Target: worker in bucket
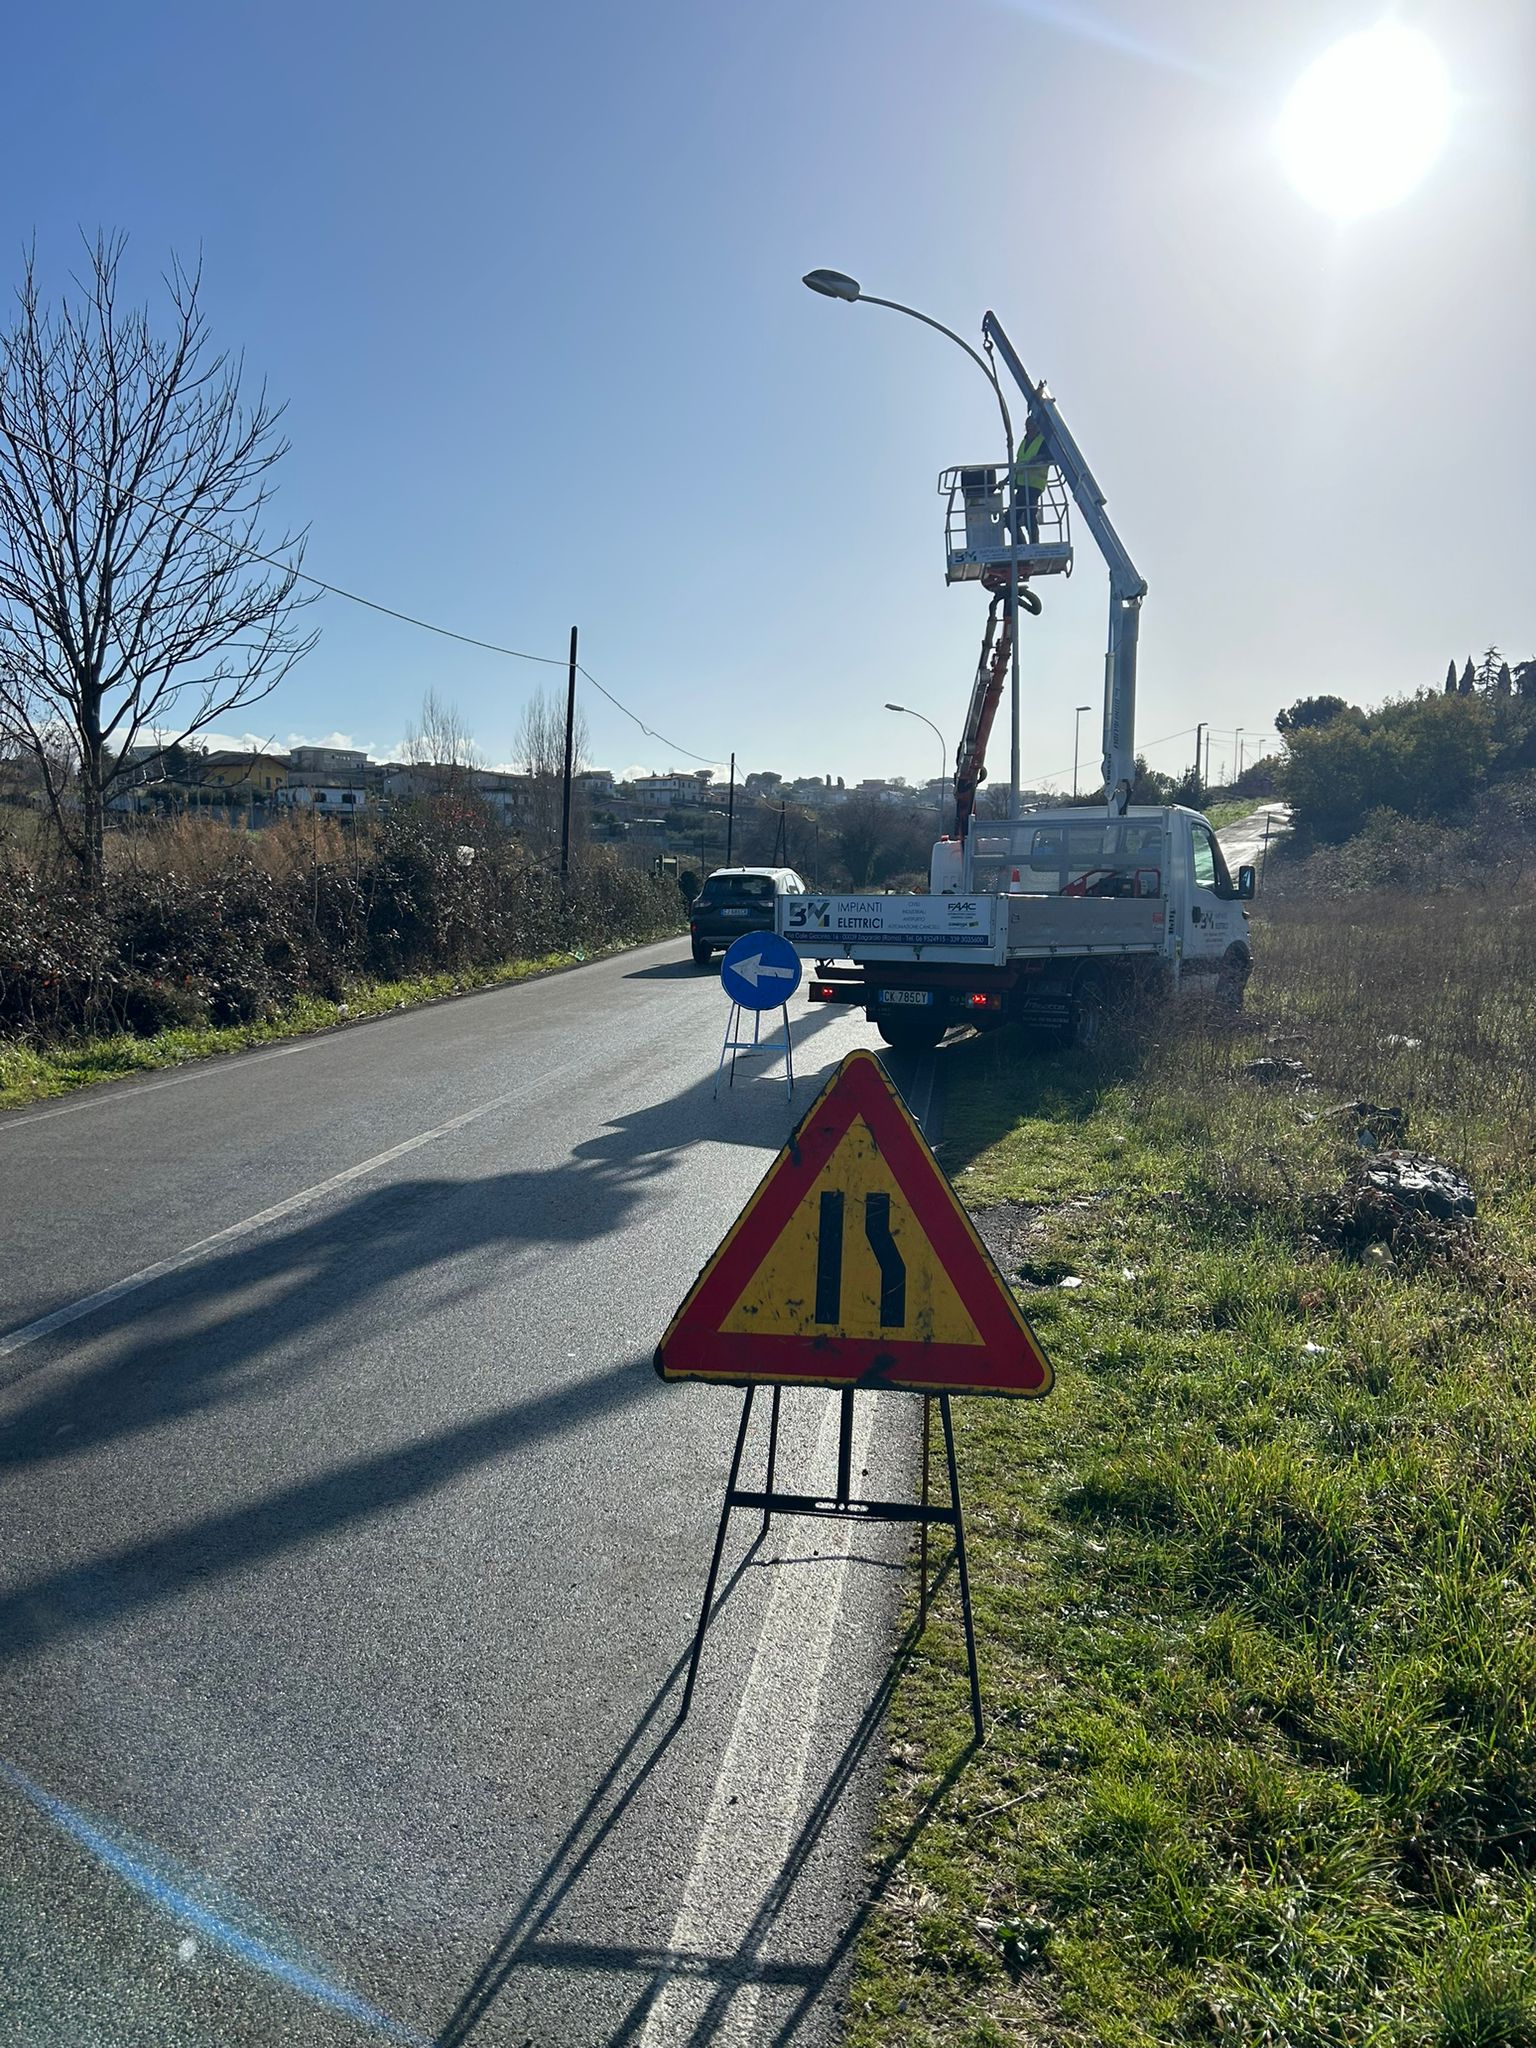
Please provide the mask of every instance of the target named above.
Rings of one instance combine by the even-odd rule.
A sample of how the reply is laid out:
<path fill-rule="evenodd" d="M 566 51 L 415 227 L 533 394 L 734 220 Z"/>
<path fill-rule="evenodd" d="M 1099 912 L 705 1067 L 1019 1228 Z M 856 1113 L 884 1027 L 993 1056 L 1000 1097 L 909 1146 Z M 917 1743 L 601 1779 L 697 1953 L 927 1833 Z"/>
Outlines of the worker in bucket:
<path fill-rule="evenodd" d="M 1039 499 L 1046 486 L 1050 465 L 1045 453 L 1044 435 L 1032 414 L 1027 420 L 1016 454 L 1013 473 L 1014 544 L 1018 546 L 1039 544 L 1038 512 Z"/>

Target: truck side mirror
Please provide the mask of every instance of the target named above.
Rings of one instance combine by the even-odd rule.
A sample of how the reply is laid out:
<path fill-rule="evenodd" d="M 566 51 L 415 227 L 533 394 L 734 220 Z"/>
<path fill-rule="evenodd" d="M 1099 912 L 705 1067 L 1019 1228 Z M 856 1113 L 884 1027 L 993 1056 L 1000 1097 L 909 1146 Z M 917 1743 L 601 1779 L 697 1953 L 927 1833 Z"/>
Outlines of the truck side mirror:
<path fill-rule="evenodd" d="M 1240 866 L 1237 881 L 1237 895 L 1240 900 L 1247 901 L 1255 898 L 1257 877 L 1256 869 L 1250 865 Z"/>

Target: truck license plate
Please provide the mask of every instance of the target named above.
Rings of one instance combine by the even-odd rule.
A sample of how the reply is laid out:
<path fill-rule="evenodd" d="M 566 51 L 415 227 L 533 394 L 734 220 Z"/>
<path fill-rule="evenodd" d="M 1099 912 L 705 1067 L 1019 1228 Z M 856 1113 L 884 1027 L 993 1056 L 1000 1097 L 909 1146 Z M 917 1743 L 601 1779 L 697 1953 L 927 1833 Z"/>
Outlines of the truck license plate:
<path fill-rule="evenodd" d="M 879 1002 L 883 1005 L 929 1005 L 933 1000 L 931 991 L 910 989 L 882 989 L 879 994 Z"/>

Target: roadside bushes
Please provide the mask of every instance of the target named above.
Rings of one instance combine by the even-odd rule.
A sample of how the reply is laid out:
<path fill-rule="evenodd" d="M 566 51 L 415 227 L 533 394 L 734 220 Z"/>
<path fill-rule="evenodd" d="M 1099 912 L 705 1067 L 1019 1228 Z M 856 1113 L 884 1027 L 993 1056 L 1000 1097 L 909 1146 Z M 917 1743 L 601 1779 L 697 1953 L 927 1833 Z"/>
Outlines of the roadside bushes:
<path fill-rule="evenodd" d="M 1390 809 L 1376 809 L 1364 818 L 1353 836 L 1338 845 L 1317 845 L 1300 835 L 1278 841 L 1267 864 L 1266 886 L 1273 892 L 1337 895 L 1372 890 L 1393 890 L 1424 897 L 1450 891 L 1505 895 L 1528 891 L 1536 870 L 1536 780 L 1489 790 L 1469 806 L 1463 822 L 1448 824 L 1411 818 Z"/>
<path fill-rule="evenodd" d="M 484 969 L 514 960 L 666 934 L 682 923 L 676 886 L 620 864 L 603 850 L 584 849 L 563 893 L 556 863 L 526 850 L 476 801 L 445 797 L 403 807 L 386 818 L 344 831 L 334 824 L 293 821 L 259 835 L 183 820 L 115 843 L 99 900 L 15 856 L 0 867 L 0 1035 L 39 1045 L 86 1033 L 123 1031 L 144 1037 L 167 1028 L 266 1022 L 306 995 L 338 999 L 350 982 Z"/>

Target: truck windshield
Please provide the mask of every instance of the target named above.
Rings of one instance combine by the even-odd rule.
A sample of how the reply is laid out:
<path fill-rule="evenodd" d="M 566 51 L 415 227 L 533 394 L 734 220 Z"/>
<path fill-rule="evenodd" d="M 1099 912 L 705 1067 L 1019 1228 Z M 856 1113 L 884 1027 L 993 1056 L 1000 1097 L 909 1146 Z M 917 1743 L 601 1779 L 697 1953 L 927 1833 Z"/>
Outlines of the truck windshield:
<path fill-rule="evenodd" d="M 1156 897 L 1162 895 L 1166 839 L 1161 822 L 1100 818 L 1077 821 L 1023 822 L 1013 834 L 978 832 L 973 849 L 973 887 L 975 892 L 1099 897 Z"/>

